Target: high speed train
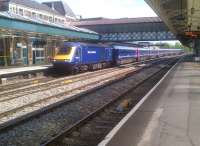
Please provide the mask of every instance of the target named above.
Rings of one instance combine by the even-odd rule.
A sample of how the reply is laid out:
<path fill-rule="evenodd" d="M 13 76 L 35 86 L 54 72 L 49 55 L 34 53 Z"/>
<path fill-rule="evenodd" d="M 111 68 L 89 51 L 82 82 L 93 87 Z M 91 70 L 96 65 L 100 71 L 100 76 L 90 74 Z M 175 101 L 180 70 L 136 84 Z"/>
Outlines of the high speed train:
<path fill-rule="evenodd" d="M 78 42 L 66 42 L 61 46 L 60 47 L 58 52 L 53 59 L 53 64 L 54 68 L 63 69 L 70 71 L 77 72 L 85 70 L 93 70 L 100 69 L 104 68 L 121 64 L 123 64 L 146 59 L 159 57 L 167 55 L 175 55 L 179 54 L 183 52 L 182 49 L 157 49 L 149 47 L 144 47 L 136 45 L 130 44 L 111 43 L 109 44 L 94 44 Z"/>

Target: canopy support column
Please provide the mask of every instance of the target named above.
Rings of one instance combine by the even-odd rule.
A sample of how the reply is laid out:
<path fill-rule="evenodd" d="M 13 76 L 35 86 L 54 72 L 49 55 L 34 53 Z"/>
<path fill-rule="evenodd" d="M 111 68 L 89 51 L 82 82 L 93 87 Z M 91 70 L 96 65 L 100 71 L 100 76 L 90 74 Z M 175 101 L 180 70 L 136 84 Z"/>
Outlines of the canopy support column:
<path fill-rule="evenodd" d="M 195 61 L 200 61 L 200 39 L 198 38 L 199 39 L 195 39 L 194 42 L 194 51 Z"/>
<path fill-rule="evenodd" d="M 7 38 L 3 38 L 3 44 L 4 54 L 3 59 L 4 57 L 4 66 L 7 67 L 8 66 L 7 57 L 7 51 L 6 40 L 5 39 Z"/>

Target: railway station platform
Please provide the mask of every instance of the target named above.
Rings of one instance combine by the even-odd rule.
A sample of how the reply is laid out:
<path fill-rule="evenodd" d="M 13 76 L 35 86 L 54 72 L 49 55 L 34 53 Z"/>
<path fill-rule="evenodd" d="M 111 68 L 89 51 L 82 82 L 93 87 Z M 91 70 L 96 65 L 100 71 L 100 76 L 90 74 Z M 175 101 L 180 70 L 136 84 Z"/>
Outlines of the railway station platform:
<path fill-rule="evenodd" d="M 27 74 L 35 72 L 35 73 L 40 72 L 42 72 L 46 70 L 52 66 L 50 65 L 39 65 L 41 66 L 36 66 L 20 67 L 4 68 L 0 69 L 0 78 L 9 77 L 18 75 L 23 74 Z"/>
<path fill-rule="evenodd" d="M 193 62 L 189 60 L 184 60 L 179 63 L 167 74 L 163 80 L 159 83 L 142 99 L 138 105 L 131 110 L 126 116 L 105 138 L 98 146 L 200 146 L 200 63 Z"/>

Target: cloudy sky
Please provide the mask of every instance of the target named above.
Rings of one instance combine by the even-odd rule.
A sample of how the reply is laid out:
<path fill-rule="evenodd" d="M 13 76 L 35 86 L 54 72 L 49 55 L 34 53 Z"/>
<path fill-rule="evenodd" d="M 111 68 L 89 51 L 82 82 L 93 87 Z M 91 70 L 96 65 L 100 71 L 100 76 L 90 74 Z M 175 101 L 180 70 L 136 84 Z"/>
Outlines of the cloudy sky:
<path fill-rule="evenodd" d="M 151 9 L 144 1 L 145 0 L 63 0 L 66 1 L 68 4 L 72 9 L 76 15 L 82 15 L 83 18 L 98 17 L 116 18 L 129 17 L 143 17 L 156 16 L 156 15 Z M 49 0 L 36 0 L 40 2 L 47 1 L 51 1 Z"/>

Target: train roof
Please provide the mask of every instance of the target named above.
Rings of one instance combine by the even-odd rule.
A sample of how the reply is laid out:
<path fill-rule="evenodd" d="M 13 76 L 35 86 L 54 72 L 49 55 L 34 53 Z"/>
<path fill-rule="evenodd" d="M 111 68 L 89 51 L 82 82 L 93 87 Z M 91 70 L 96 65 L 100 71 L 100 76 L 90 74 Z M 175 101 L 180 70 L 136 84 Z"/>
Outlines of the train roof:
<path fill-rule="evenodd" d="M 159 48 L 159 50 L 182 50 L 184 49 L 178 48 Z"/>
<path fill-rule="evenodd" d="M 144 47 L 144 45 L 131 43 L 122 43 L 112 42 L 108 42 L 110 43 L 105 43 L 112 46 L 120 46 L 133 47 Z"/>
<path fill-rule="evenodd" d="M 64 45 L 75 46 L 87 46 L 100 47 L 109 47 L 107 48 L 112 47 L 106 44 L 98 44 L 94 43 L 80 42 L 64 42 Z"/>
<path fill-rule="evenodd" d="M 159 50 L 163 51 L 167 50 L 165 51 L 170 50 L 182 50 L 184 49 L 165 48 L 161 48 L 157 49 L 141 45 L 137 44 L 127 43 L 117 43 L 113 42 L 102 44 L 104 43 L 97 43 L 81 42 L 64 42 L 64 44 L 62 45 L 74 46 L 78 47 L 83 46 L 100 47 L 113 48 L 118 49 L 122 49 L 133 50 L 137 48 L 141 50 Z"/>

